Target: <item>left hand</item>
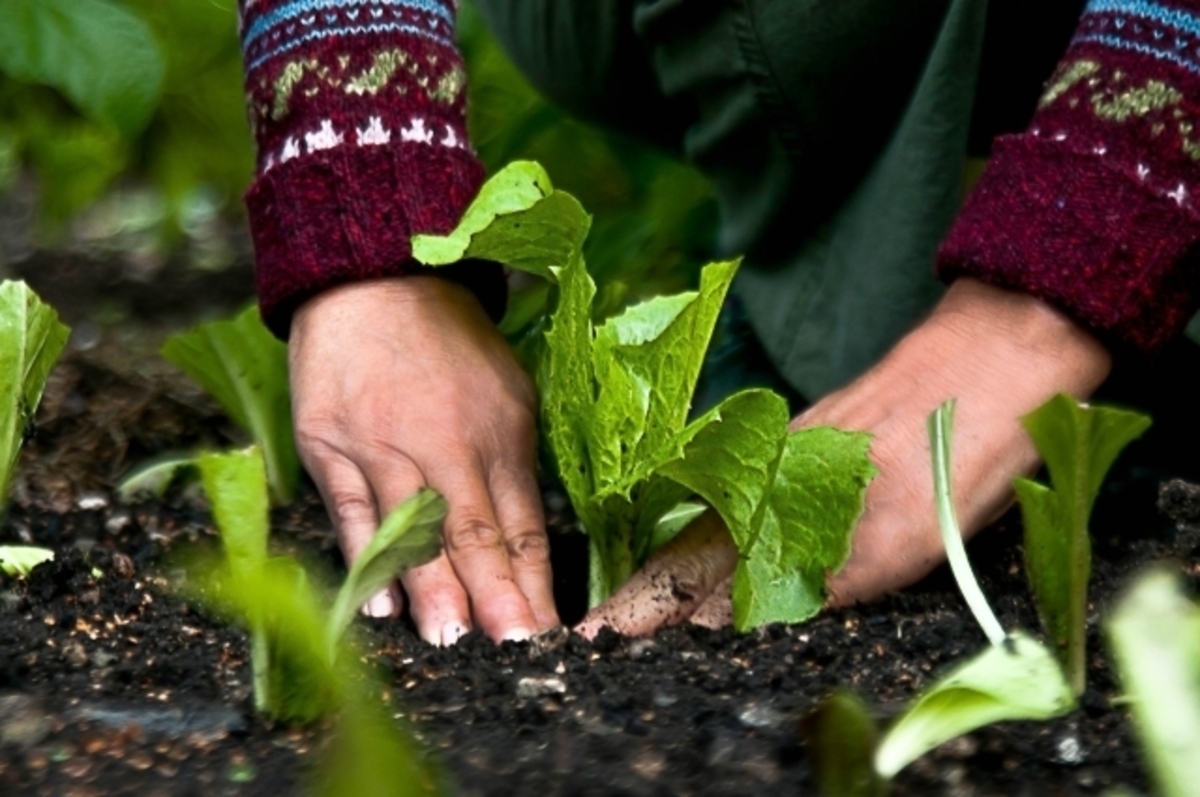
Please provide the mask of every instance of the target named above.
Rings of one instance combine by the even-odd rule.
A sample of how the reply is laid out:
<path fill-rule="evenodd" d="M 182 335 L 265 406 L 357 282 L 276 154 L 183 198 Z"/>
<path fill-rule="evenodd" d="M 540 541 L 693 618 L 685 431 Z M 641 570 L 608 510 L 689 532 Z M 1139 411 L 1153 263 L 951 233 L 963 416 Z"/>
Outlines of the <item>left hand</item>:
<path fill-rule="evenodd" d="M 966 537 L 1000 516 L 1013 500 L 1012 479 L 1037 468 L 1037 451 L 1018 420 L 1060 391 L 1084 399 L 1104 381 L 1112 365 L 1109 353 L 1095 338 L 1057 311 L 1036 299 L 962 278 L 953 285 L 928 319 L 904 338 L 880 363 L 847 387 L 829 395 L 792 421 L 792 429 L 824 425 L 873 433 L 871 455 L 880 472 L 867 491 L 865 512 L 854 534 L 851 557 L 846 566 L 828 579 L 829 605 L 841 606 L 871 600 L 917 581 L 945 558 L 936 519 L 926 418 L 943 401 L 957 397 L 953 483 L 957 512 Z M 590 612 L 577 630 L 590 637 L 606 624 L 626 634 L 647 634 L 659 626 L 690 620 L 708 625 L 728 624 L 730 616 L 728 584 L 737 561 L 737 551 L 719 518 L 710 511 L 655 555 L 615 596 Z"/>

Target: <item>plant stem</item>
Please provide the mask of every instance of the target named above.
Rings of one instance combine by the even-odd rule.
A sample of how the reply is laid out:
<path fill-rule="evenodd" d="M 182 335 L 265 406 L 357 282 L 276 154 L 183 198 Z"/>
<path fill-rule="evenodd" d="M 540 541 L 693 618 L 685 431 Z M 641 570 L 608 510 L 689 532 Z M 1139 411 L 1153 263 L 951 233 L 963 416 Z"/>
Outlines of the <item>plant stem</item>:
<path fill-rule="evenodd" d="M 968 560 L 953 502 L 951 478 L 951 434 L 955 402 L 951 400 L 944 403 L 930 415 L 928 424 L 933 463 L 935 493 L 940 531 L 952 571 L 960 590 L 977 621 L 992 644 L 1001 644 L 1007 636 L 981 590 Z"/>
<path fill-rule="evenodd" d="M 635 565 L 632 547 L 634 523 L 626 518 L 621 518 L 609 525 L 602 535 L 589 534 L 589 607 L 593 608 L 609 598 L 634 575 Z"/>

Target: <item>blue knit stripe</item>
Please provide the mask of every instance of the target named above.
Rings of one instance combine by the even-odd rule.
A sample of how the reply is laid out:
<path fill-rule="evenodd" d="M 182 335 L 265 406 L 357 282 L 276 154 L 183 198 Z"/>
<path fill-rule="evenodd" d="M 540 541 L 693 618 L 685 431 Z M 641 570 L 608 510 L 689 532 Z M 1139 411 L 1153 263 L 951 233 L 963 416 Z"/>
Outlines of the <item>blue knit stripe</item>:
<path fill-rule="evenodd" d="M 1200 35 L 1200 16 L 1145 0 L 1089 0 L 1085 14 L 1121 14 L 1155 22 L 1172 28 L 1194 34 Z"/>
<path fill-rule="evenodd" d="M 1162 60 L 1172 62 L 1194 73 L 1200 74 L 1200 61 L 1182 56 L 1177 52 L 1169 49 L 1154 47 L 1144 43 L 1132 41 L 1119 37 L 1096 34 L 1085 34 L 1076 37 L 1074 42 L 1087 42 L 1098 43 L 1118 49 L 1134 51 Z"/>
<path fill-rule="evenodd" d="M 397 6 L 401 8 L 423 12 L 439 18 L 453 25 L 454 19 L 452 11 L 448 8 L 448 4 L 437 0 L 292 0 L 256 18 L 243 34 L 243 50 L 248 49 L 255 41 L 278 25 L 309 15 L 316 16 L 326 12 L 358 7 L 377 6 Z"/>
<path fill-rule="evenodd" d="M 277 56 L 310 41 L 323 38 L 381 33 L 403 33 L 417 36 L 447 47 L 453 47 L 454 43 L 448 38 L 420 27 L 405 23 L 376 23 L 368 25 L 346 26 L 313 30 L 303 35 L 291 38 L 248 63 L 246 68 L 248 72 L 255 70 L 264 63 Z"/>

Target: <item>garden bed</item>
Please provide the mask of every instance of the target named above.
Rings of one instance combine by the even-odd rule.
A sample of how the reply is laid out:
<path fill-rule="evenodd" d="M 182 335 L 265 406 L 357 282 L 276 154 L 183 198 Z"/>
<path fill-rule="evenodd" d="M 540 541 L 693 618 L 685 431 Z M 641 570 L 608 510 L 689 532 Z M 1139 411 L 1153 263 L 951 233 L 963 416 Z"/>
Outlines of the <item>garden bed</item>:
<path fill-rule="evenodd" d="M 0 530 L 0 543 L 34 543 L 56 549 L 58 561 L 38 568 L 26 583 L 0 577 L 0 794 L 298 794 L 322 744 L 319 729 L 295 729 L 262 721 L 251 712 L 247 637 L 171 597 L 171 551 L 214 539 L 210 519 L 192 495 L 176 491 L 163 500 L 124 506 L 112 494 L 114 479 L 128 467 L 155 454 L 228 443 L 234 432 L 210 404 L 163 369 L 115 361 L 104 344 L 68 354 L 49 386 L 35 437 L 23 453 L 13 505 Z M 474 633 L 449 650 L 420 643 L 404 621 L 368 621 L 369 657 L 384 669 L 396 714 L 405 714 L 463 794 L 813 794 L 813 779 L 801 737 L 802 718 L 835 686 L 853 688 L 885 717 L 956 661 L 987 644 L 945 571 L 938 571 L 920 586 L 875 605 L 827 613 L 800 627 L 768 627 L 745 636 L 684 626 L 636 640 L 605 633 L 591 643 L 563 632 L 529 643 L 494 645 Z M 1156 507 L 1158 486 L 1172 473 L 1136 457 L 1118 471 L 1097 513 L 1089 685 L 1080 709 L 1059 721 L 996 725 L 945 745 L 901 773 L 894 793 L 966 795 L 1098 794 L 1120 784 L 1144 793 L 1148 787 L 1097 622 L 1128 579 L 1151 561 L 1169 560 L 1196 584 L 1200 578 L 1200 555 L 1187 519 L 1195 516 L 1195 492 L 1179 485 L 1166 491 L 1169 518 Z M 1016 516 L 1012 513 L 970 548 L 983 584 L 1006 627 L 1038 628 L 1024 577 Z M 298 502 L 274 516 L 275 545 L 340 566 L 328 520 L 310 487 Z M 546 491 L 564 617 L 579 617 L 585 549 L 559 492 Z"/>

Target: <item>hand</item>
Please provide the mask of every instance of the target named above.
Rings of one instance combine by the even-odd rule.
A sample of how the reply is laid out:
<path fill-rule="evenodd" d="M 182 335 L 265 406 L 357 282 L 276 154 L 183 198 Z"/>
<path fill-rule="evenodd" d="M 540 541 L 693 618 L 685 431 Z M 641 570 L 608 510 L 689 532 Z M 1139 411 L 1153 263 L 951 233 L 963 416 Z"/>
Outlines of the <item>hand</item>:
<path fill-rule="evenodd" d="M 435 644 L 450 644 L 476 625 L 495 640 L 522 638 L 557 625 L 540 491 L 535 475 L 536 391 L 473 295 L 463 288 L 434 276 L 412 276 L 356 283 L 332 289 L 306 302 L 293 317 L 288 351 L 299 454 L 329 507 L 344 556 L 352 562 L 371 539 L 380 519 L 424 485 L 437 490 L 448 500 L 449 513 L 444 526 L 445 547 L 439 559 L 405 573 L 401 580 L 421 637 Z M 400 591 L 393 587 L 370 601 L 366 611 L 376 616 L 396 615 L 401 609 Z"/>
<path fill-rule="evenodd" d="M 794 420 L 791 428 L 827 425 L 874 434 L 871 455 L 880 472 L 867 491 L 866 510 L 857 528 L 848 565 L 828 581 L 831 606 L 868 601 L 915 582 L 945 558 L 935 514 L 926 418 L 945 399 L 957 398 L 953 481 L 956 505 L 965 536 L 970 536 L 1000 515 L 1013 500 L 1011 480 L 1038 467 L 1037 453 L 1018 419 L 1060 391 L 1083 399 L 1099 386 L 1110 370 L 1112 360 L 1100 343 L 1060 313 L 1032 297 L 1001 290 L 970 279 L 956 281 L 928 319 L 898 343 L 885 359 L 849 386 L 829 395 Z M 728 579 L 737 562 L 732 542 L 715 517 L 690 526 L 605 604 L 588 615 L 579 631 L 593 634 L 605 623 L 627 633 L 646 633 L 665 623 L 699 619 L 709 625 L 728 621 Z M 681 578 L 688 589 L 672 589 Z"/>

